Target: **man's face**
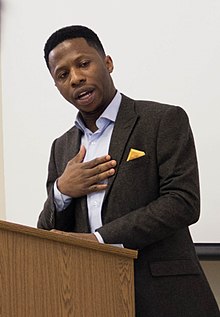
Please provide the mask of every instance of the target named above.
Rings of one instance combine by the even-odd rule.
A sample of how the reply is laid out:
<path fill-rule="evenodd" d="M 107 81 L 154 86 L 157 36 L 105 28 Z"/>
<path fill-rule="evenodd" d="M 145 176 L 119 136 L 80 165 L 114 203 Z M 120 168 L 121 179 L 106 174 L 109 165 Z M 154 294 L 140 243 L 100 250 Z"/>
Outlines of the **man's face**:
<path fill-rule="evenodd" d="M 110 74 L 113 69 L 113 64 L 111 58 L 108 56 L 103 56 L 94 48 L 88 45 L 84 38 L 78 38 L 74 39 L 66 40 L 55 47 L 49 54 L 49 65 L 51 74 L 59 91 L 64 98 L 75 106 L 82 114 L 85 113 L 101 114 L 110 102 L 114 96 L 115 90 Z"/>

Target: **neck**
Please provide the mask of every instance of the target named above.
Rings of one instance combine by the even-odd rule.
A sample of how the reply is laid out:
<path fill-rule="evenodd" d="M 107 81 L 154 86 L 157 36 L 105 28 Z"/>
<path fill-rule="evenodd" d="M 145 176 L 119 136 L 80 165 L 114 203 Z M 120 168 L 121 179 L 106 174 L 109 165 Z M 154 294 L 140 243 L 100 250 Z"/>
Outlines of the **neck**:
<path fill-rule="evenodd" d="M 82 117 L 86 127 L 91 131 L 94 132 L 99 129 L 97 128 L 96 124 L 96 120 L 97 120 L 99 116 L 98 117 L 96 116 L 92 117 L 91 115 L 87 115 L 87 116 L 83 114 L 82 113 Z"/>
<path fill-rule="evenodd" d="M 96 122 L 97 120 L 105 110 L 108 106 L 114 97 L 116 93 L 116 89 L 115 92 L 112 98 L 105 106 L 101 107 L 94 112 L 80 112 L 85 125 L 90 131 L 94 132 L 98 129 L 96 125 Z"/>

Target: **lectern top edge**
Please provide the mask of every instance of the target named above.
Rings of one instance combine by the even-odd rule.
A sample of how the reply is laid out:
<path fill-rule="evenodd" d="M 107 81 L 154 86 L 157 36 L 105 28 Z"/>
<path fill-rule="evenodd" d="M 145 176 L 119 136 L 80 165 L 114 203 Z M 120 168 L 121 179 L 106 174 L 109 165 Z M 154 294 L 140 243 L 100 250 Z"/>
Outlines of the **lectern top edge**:
<path fill-rule="evenodd" d="M 28 226 L 10 222 L 2 220 L 0 220 L 0 230 L 10 231 L 26 235 L 33 236 L 40 238 L 45 239 L 61 242 L 75 246 L 96 250 L 101 252 L 105 252 L 110 253 L 117 255 L 131 258 L 135 259 L 138 255 L 138 251 L 130 249 L 125 248 L 121 248 L 111 245 L 107 244 L 103 244 L 74 237 L 69 236 L 61 235 L 57 233 Z"/>

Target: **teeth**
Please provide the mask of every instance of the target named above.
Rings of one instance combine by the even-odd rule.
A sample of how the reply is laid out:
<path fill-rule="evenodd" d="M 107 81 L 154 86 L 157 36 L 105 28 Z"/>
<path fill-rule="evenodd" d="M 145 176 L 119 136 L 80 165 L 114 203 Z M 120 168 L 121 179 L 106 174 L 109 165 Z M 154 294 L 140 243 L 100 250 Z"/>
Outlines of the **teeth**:
<path fill-rule="evenodd" d="M 87 92 L 83 92 L 78 96 L 83 96 L 83 95 L 87 94 Z"/>
<path fill-rule="evenodd" d="M 79 98 L 81 98 L 90 93 L 86 91 L 87 92 L 84 92 L 80 93 Z"/>

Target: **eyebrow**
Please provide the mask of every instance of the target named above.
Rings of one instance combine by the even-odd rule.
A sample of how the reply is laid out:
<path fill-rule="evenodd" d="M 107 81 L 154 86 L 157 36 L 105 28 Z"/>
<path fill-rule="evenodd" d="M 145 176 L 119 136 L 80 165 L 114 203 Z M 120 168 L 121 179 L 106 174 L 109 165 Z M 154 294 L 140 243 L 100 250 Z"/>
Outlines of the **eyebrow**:
<path fill-rule="evenodd" d="M 84 58 L 89 59 L 87 58 L 92 59 L 91 57 L 92 56 L 87 53 L 81 53 L 75 58 L 74 59 L 73 63 L 74 61 L 74 63 L 79 61 L 83 59 Z M 61 64 L 56 67 L 55 68 L 53 74 L 55 74 L 61 70 L 66 68 L 67 67 L 63 64 Z"/>

